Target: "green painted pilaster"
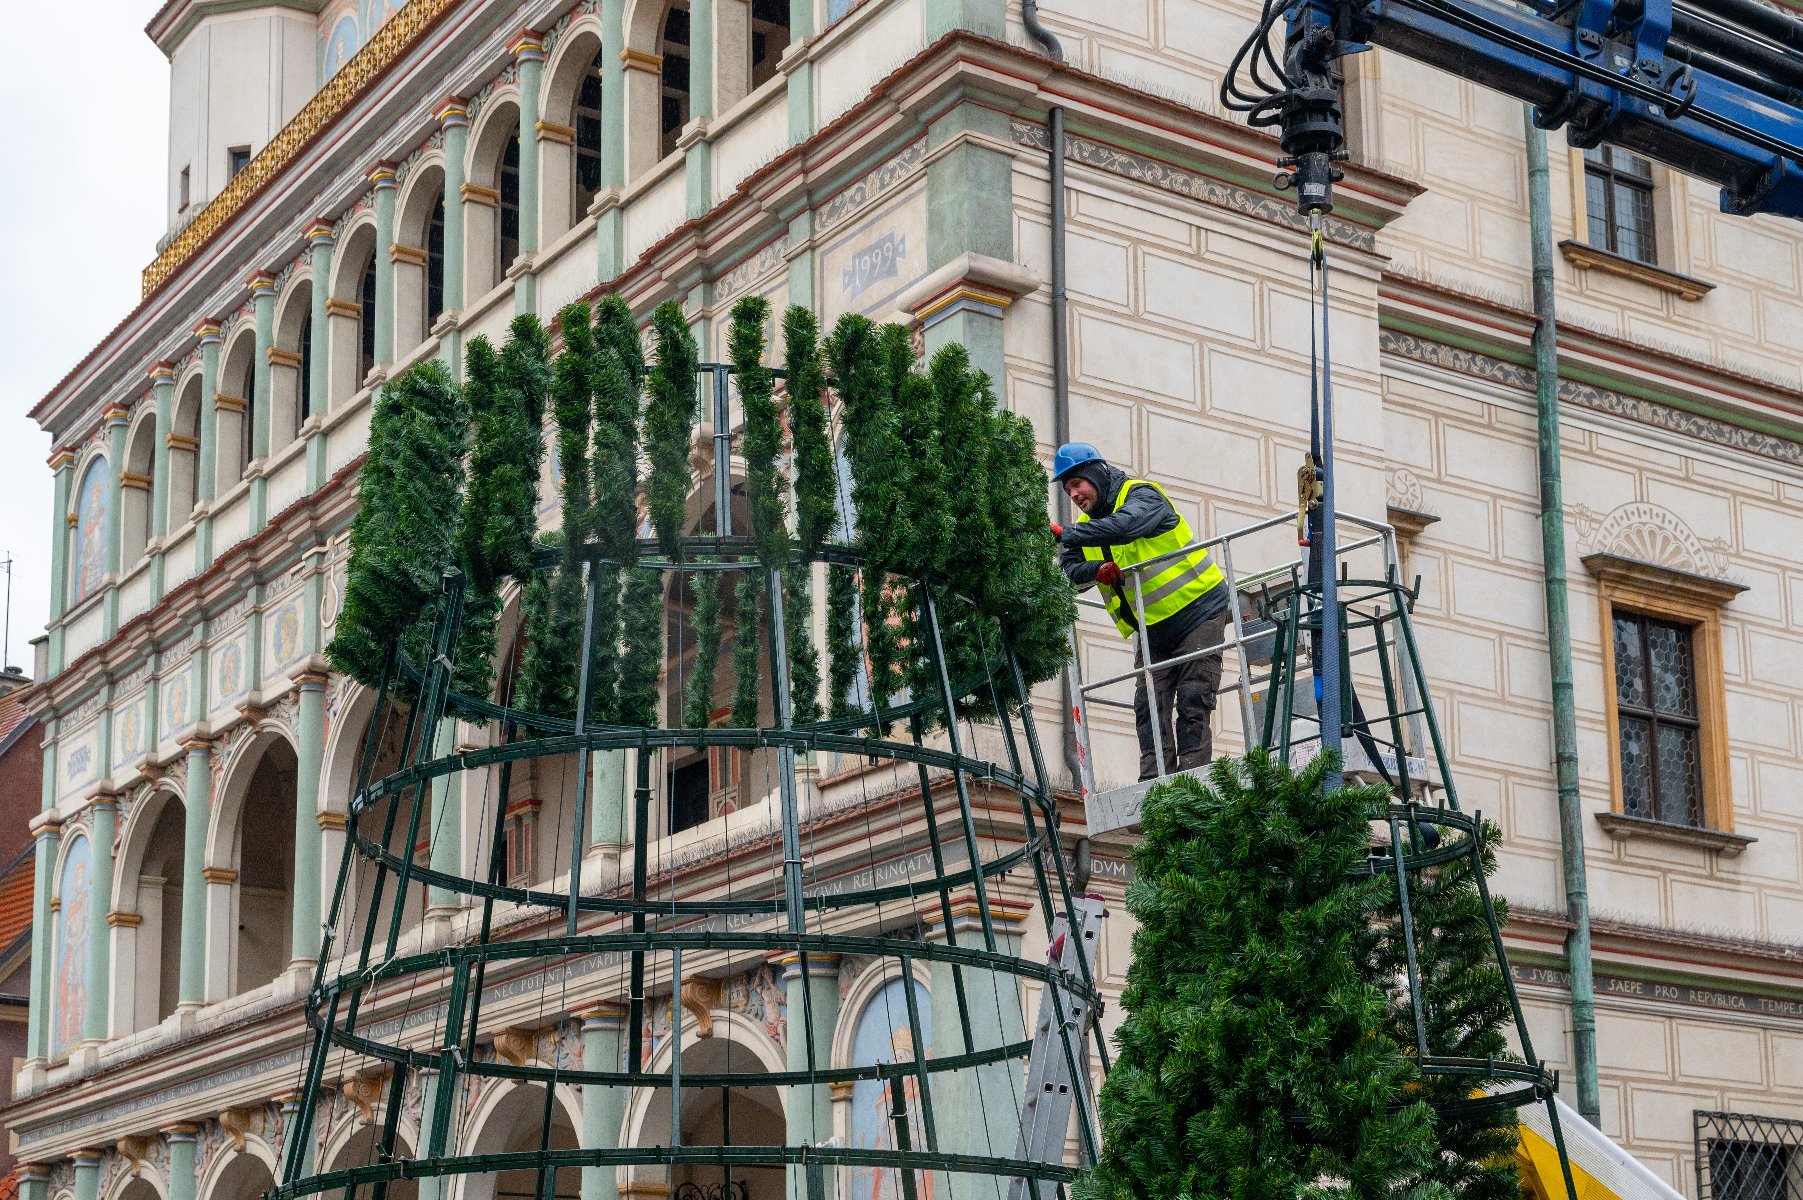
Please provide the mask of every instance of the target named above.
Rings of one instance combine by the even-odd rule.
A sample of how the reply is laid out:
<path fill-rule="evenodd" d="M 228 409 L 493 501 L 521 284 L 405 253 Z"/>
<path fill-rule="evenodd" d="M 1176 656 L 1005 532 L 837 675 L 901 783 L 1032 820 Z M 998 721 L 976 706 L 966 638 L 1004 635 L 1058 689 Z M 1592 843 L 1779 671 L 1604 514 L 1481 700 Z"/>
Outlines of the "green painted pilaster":
<path fill-rule="evenodd" d="M 312 276 L 310 320 L 312 342 L 311 371 L 301 385 L 307 389 L 309 430 L 304 423 L 302 432 L 307 438 L 307 490 L 311 492 L 323 487 L 327 478 L 327 438 L 319 423 L 328 410 L 330 400 L 331 324 L 327 304 L 335 246 L 332 222 L 321 219 L 314 222 L 307 230 Z"/>
<path fill-rule="evenodd" d="M 296 678 L 298 692 L 298 736 L 294 833 L 295 852 L 291 936 L 292 955 L 295 960 L 313 960 L 318 956 L 322 932 L 321 907 L 321 832 L 318 821 L 320 776 L 324 750 L 326 674 L 309 670 Z M 309 599 L 317 589 L 316 576 L 307 583 Z M 308 611 L 317 611 L 317 602 L 311 603 Z"/>
<path fill-rule="evenodd" d="M 261 531 L 267 524 L 267 481 L 264 471 L 270 451 L 271 432 L 272 386 L 270 353 L 273 348 L 273 318 L 276 293 L 274 276 L 266 272 L 260 272 L 250 280 L 254 313 L 253 389 L 255 393 L 253 409 L 249 415 L 252 423 L 251 462 L 245 465 L 250 477 L 250 527 L 252 533 Z"/>
<path fill-rule="evenodd" d="M 439 1073 L 435 1068 L 421 1067 L 415 1071 L 418 1092 L 421 1097 L 421 1108 L 419 1120 L 419 1133 L 415 1140 L 421 1143 L 420 1156 L 425 1156 L 428 1152 L 424 1146 L 424 1140 L 434 1125 L 438 1108 L 438 1085 Z M 439 1200 L 442 1195 L 443 1178 L 427 1174 L 418 1180 L 417 1200 Z"/>
<path fill-rule="evenodd" d="M 47 1017 L 50 1005 L 51 943 L 52 915 L 50 906 L 60 844 L 60 820 L 51 812 L 47 796 L 46 813 L 32 822 L 35 842 L 31 975 L 26 1055 L 31 1059 L 48 1060 L 50 1053 Z M 46 793 L 52 791 L 55 774 L 55 747 L 52 743 L 44 748 Z"/>
<path fill-rule="evenodd" d="M 394 164 L 382 162 L 373 169 L 370 177 L 375 193 L 377 254 L 374 359 L 378 366 L 392 363 L 394 358 L 395 317 L 395 279 L 391 248 L 395 243 L 395 216 L 397 181 Z"/>
<path fill-rule="evenodd" d="M 928 156 L 937 154 L 928 167 L 928 268 L 936 270 L 971 252 L 1007 262 L 1013 261 L 1012 156 L 992 146 L 1012 144 L 1007 112 L 968 102 L 946 112 L 928 127 Z M 967 347 L 973 366 L 987 373 L 999 388 L 1004 375 L 1002 308 L 982 303 L 957 303 L 935 314 L 923 327 L 925 350 L 929 356 L 948 343 L 957 342 Z"/>
<path fill-rule="evenodd" d="M 445 228 L 444 307 L 448 311 L 461 309 L 465 302 L 465 252 L 466 226 L 463 193 L 466 177 L 467 148 L 470 119 L 466 104 L 461 98 L 451 97 L 440 106 L 437 115 L 442 130 L 445 178 Z"/>
<path fill-rule="evenodd" d="M 19 1167 L 19 1192 L 20 1200 L 49 1200 L 49 1190 L 50 1176 L 47 1168 L 36 1164 L 30 1164 Z"/>
<path fill-rule="evenodd" d="M 103 1153 L 100 1149 L 81 1149 L 71 1154 L 74 1164 L 74 1200 L 99 1200 L 99 1183 L 100 1169 Z"/>
<path fill-rule="evenodd" d="M 110 796 L 93 802 L 92 880 L 89 901 L 90 924 L 86 979 L 86 1008 L 83 1025 L 83 1040 L 98 1041 L 107 1038 L 110 956 L 110 929 L 107 918 L 111 909 L 117 806 Z M 101 753 L 101 762 L 106 762 L 106 755 Z"/>
<path fill-rule="evenodd" d="M 812 308 L 815 304 L 814 290 L 815 254 L 809 243 L 814 231 L 814 213 L 810 210 L 804 210 L 791 217 L 788 228 L 788 244 L 792 247 L 805 247 L 791 252 L 788 263 L 789 304 Z"/>
<path fill-rule="evenodd" d="M 117 581 L 121 573 L 123 530 L 123 474 L 126 439 L 129 423 L 128 410 L 122 405 L 108 405 L 102 417 L 106 435 L 110 491 L 107 517 L 106 544 L 107 579 L 102 603 L 104 636 L 110 638 L 118 628 L 118 602 Z"/>
<path fill-rule="evenodd" d="M 625 148 L 627 119 L 625 95 L 624 30 L 625 0 L 602 0 L 601 10 L 603 53 L 602 60 L 602 115 L 600 158 L 602 191 L 613 191 L 614 202 L 598 215 L 596 235 L 598 280 L 603 283 L 613 281 L 623 270 L 623 211 L 618 202 L 619 193 L 625 183 Z"/>
<path fill-rule="evenodd" d="M 623 750 L 597 751 L 592 757 L 592 776 L 590 845 L 621 847 L 626 843 L 627 751 Z"/>
<path fill-rule="evenodd" d="M 292 1138 L 297 1131 L 302 1108 L 303 1092 L 298 1089 L 279 1093 L 275 1098 L 278 1104 L 285 1141 Z M 313 1145 L 311 1138 L 303 1150 L 302 1175 L 312 1174 Z"/>
<path fill-rule="evenodd" d="M 626 1109 L 627 1089 L 597 1085 L 582 1085 L 582 1125 L 579 1145 L 583 1149 L 617 1149 Z M 582 1021 L 583 1061 L 592 1070 L 622 1070 L 622 1034 L 627 1014 L 623 1007 L 604 1005 L 577 1014 Z M 619 1200 L 615 1167 L 581 1168 L 580 1200 Z"/>
<path fill-rule="evenodd" d="M 203 513 L 195 521 L 196 573 L 206 570 L 213 562 L 211 503 L 215 495 L 217 444 L 217 400 L 219 381 L 219 363 L 222 344 L 221 328 L 218 322 L 206 321 L 196 328 L 202 356 L 202 398 L 196 468 L 196 493 Z"/>
<path fill-rule="evenodd" d="M 460 772 L 455 776 L 441 776 L 433 781 L 432 789 L 428 860 L 433 869 L 454 875 L 461 874 L 461 823 L 463 803 L 462 784 L 466 774 Z M 457 739 L 457 721 L 452 717 L 440 722 L 433 749 L 434 757 L 443 757 L 460 748 Z M 428 905 L 432 907 L 456 907 L 460 900 L 459 893 L 434 886 L 428 889 Z"/>
<path fill-rule="evenodd" d="M 167 1140 L 168 1152 L 168 1200 L 197 1200 L 196 1155 L 199 1127 L 185 1122 L 165 1127 L 163 1131 Z"/>
<path fill-rule="evenodd" d="M 714 114 L 715 27 L 714 0 L 691 0 L 690 15 L 690 126 L 678 140 L 684 154 L 687 217 L 692 218 L 704 215 L 712 206 L 711 146 L 707 139 L 708 126 Z"/>
<path fill-rule="evenodd" d="M 805 979 L 799 955 L 781 959 L 790 1024 L 786 1055 L 786 1069 L 797 1072 L 831 1066 L 831 1048 L 839 1013 L 839 957 L 834 955 L 809 954 Z M 832 1100 L 826 1084 L 790 1086 L 785 1097 L 786 1139 L 789 1145 L 819 1145 L 834 1136 Z M 805 1167 L 792 1165 L 785 1168 L 787 1200 L 808 1200 Z M 810 1065 L 808 1052 L 811 1035 L 815 1061 Z"/>
<path fill-rule="evenodd" d="M 63 665 L 64 631 L 59 621 L 67 609 L 69 562 L 71 500 L 70 495 L 73 484 L 73 465 L 77 457 L 73 450 L 59 447 L 50 457 L 49 464 L 53 472 L 55 493 L 51 542 L 52 558 L 49 619 L 51 623 L 48 646 L 49 670 L 52 675 L 60 671 Z"/>
<path fill-rule="evenodd" d="M 156 548 L 150 557 L 152 603 L 162 598 L 165 590 L 165 564 L 161 541 L 168 532 L 169 474 L 169 453 L 168 438 L 172 425 L 175 371 L 173 363 L 161 361 L 153 365 L 151 373 L 153 402 L 155 414 L 155 436 L 150 504 L 150 533 Z"/>
<path fill-rule="evenodd" d="M 539 248 L 541 189 L 540 147 L 538 132 L 543 71 L 546 57 L 541 33 L 527 30 L 515 41 L 514 50 L 519 71 L 520 218 L 519 243 L 521 258 L 531 262 Z M 520 271 L 515 280 L 515 312 L 520 314 L 535 312 L 537 305 L 537 274 L 535 265 Z"/>
<path fill-rule="evenodd" d="M 204 1001 L 206 965 L 206 883 L 203 868 L 212 797 L 211 742 L 205 739 L 193 739 L 184 744 L 187 755 L 184 818 L 184 853 L 182 887 L 182 915 L 178 999 L 183 1006 L 199 1007 Z"/>
<path fill-rule="evenodd" d="M 1006 28 L 1006 0 L 926 0 L 925 21 L 927 41 L 931 42 L 952 30 L 967 30 L 998 39 L 1004 38 Z"/>
<path fill-rule="evenodd" d="M 814 131 L 814 65 L 810 62 L 799 62 L 788 71 L 786 95 L 790 145 L 794 145 L 806 140 Z M 811 0 L 790 4 L 790 53 L 815 34 L 815 10 Z"/>
<path fill-rule="evenodd" d="M 1019 1129 L 1015 1116 L 1020 1110 L 1023 1079 L 1016 1063 L 1004 1062 L 971 1069 L 934 1075 L 930 1083 L 940 1151 L 1002 1157 L 1012 1154 Z M 963 978 L 970 1020 L 971 1048 L 979 1052 L 1024 1040 L 1021 1006 L 1013 975 L 965 968 Z M 935 962 L 931 969 L 931 1058 L 965 1053 L 951 963 Z M 1008 1189 L 1006 1179 L 960 1176 L 954 1181 L 941 1177 L 939 1195 L 961 1200 L 1002 1200 Z M 1008 907 L 990 900 L 996 954 L 1019 957 L 1023 908 Z M 954 902 L 955 943 L 966 948 L 986 948 L 979 909 L 972 897 Z M 933 941 L 948 941 L 937 907 L 927 917 L 927 938 Z"/>

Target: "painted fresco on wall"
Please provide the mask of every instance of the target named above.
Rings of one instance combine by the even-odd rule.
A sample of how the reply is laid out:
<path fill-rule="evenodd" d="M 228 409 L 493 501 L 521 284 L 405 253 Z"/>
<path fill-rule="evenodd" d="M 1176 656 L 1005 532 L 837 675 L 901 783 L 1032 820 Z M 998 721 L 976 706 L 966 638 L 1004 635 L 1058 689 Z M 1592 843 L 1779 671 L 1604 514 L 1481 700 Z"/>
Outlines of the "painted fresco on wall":
<path fill-rule="evenodd" d="M 931 1040 L 931 1013 L 929 992 L 916 980 L 906 983 L 899 978 L 887 982 L 864 1006 L 855 1029 L 851 1065 L 862 1066 L 913 1060 L 914 1051 L 904 986 L 914 986 L 924 1039 Z M 875 1080 L 859 1080 L 853 1086 L 850 1123 L 850 1147 L 861 1149 L 896 1149 L 888 1083 Z M 852 1169 L 851 1200 L 901 1200 L 903 1193 L 898 1172 L 866 1166 Z M 903 1088 L 910 1125 L 910 1144 L 917 1148 L 924 1145 L 924 1129 L 920 1119 L 918 1081 L 909 1076 L 896 1082 Z M 923 1175 L 921 1200 L 933 1200 L 933 1176 Z"/>
<path fill-rule="evenodd" d="M 295 661 L 300 655 L 300 631 L 299 600 L 292 600 L 264 620 L 269 630 L 268 645 L 268 660 L 271 667 L 280 667 Z"/>
<path fill-rule="evenodd" d="M 389 18 L 401 8 L 405 0 L 333 0 L 322 7 L 315 24 L 319 41 L 320 79 L 321 85 L 337 73 Z"/>
<path fill-rule="evenodd" d="M 61 1058 L 81 1039 L 86 1003 L 87 959 L 91 914 L 90 882 L 92 877 L 91 842 L 86 836 L 73 839 L 63 860 L 58 889 L 60 900 L 55 932 L 56 953 L 53 966 L 51 1033 L 52 1054 Z"/>
<path fill-rule="evenodd" d="M 91 722 L 80 731 L 62 739 L 59 754 L 61 776 L 58 796 L 66 797 L 80 790 L 99 778 L 101 767 L 99 760 L 99 728 L 97 723 Z"/>
<path fill-rule="evenodd" d="M 148 731 L 146 717 L 147 699 L 141 694 L 125 705 L 115 710 L 113 746 L 115 763 L 123 763 L 149 748 L 146 737 Z"/>
<path fill-rule="evenodd" d="M 71 604 L 78 604 L 101 586 L 107 571 L 108 510 L 111 500 L 111 476 L 104 459 L 95 458 L 82 478 L 77 500 Z"/>
<path fill-rule="evenodd" d="M 854 228 L 825 248 L 820 257 L 820 287 L 823 300 L 822 325 L 828 325 L 846 312 L 857 312 L 874 318 L 888 314 L 892 301 L 904 290 L 927 273 L 926 237 L 927 209 L 925 190 L 921 189 L 879 215 L 860 219 Z"/>
<path fill-rule="evenodd" d="M 188 675 L 185 671 L 161 681 L 161 737 L 166 738 L 171 737 L 189 721 L 188 693 Z"/>
<path fill-rule="evenodd" d="M 241 632 L 237 637 L 215 649 L 212 655 L 213 676 L 212 681 L 212 694 L 216 703 L 227 700 L 243 692 L 246 687 L 245 669 L 244 636 Z"/>

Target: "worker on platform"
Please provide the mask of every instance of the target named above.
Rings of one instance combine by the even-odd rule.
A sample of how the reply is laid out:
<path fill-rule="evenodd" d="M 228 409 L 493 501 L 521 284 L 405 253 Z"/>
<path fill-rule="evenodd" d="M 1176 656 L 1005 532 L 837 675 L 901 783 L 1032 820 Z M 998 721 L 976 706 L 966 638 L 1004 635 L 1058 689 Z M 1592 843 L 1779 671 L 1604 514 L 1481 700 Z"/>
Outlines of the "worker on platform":
<path fill-rule="evenodd" d="M 1073 524 L 1052 527 L 1061 545 L 1061 566 L 1075 586 L 1096 585 L 1122 636 L 1132 640 L 1138 631 L 1134 601 L 1143 607 L 1146 635 L 1139 647 L 1155 663 L 1187 659 L 1153 671 L 1155 709 L 1149 703 L 1143 674 L 1138 680 L 1135 697 L 1141 780 L 1203 766 L 1213 757 L 1211 723 L 1221 672 L 1221 653 L 1196 653 L 1221 644 L 1228 617 L 1228 593 L 1222 574 L 1203 548 L 1176 554 L 1196 541 L 1191 529 L 1158 484 L 1132 477 L 1106 462 L 1093 444 L 1074 442 L 1058 447 L 1052 475 L 1081 514 Z M 1153 711 L 1157 716 L 1165 760 L 1161 768 L 1153 734 Z M 1156 559 L 1136 574 L 1129 569 Z"/>

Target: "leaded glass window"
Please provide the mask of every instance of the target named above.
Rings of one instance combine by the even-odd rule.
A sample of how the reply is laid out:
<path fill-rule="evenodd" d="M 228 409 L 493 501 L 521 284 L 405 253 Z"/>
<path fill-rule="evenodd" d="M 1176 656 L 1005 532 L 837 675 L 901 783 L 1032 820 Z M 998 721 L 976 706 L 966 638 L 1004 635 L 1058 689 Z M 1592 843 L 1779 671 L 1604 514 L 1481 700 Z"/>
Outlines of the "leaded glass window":
<path fill-rule="evenodd" d="M 1650 162 L 1615 146 L 1600 146 L 1585 151 L 1586 208 L 1588 220 L 1588 244 L 1640 262 L 1652 263 L 1657 261 L 1653 199 L 1654 186 Z"/>
<path fill-rule="evenodd" d="M 1617 609 L 1612 618 L 1623 810 L 1627 815 L 1694 827 L 1704 824 L 1697 679 L 1690 626 Z"/>

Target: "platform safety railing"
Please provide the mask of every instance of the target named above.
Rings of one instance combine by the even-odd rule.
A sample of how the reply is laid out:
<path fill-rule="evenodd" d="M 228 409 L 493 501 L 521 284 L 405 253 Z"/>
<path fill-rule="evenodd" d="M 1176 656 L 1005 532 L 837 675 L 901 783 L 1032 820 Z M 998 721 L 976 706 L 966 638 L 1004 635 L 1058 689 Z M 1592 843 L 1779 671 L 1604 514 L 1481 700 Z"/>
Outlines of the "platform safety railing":
<path fill-rule="evenodd" d="M 1294 514 L 1280 514 L 1214 537 L 1198 539 L 1178 549 L 1123 569 L 1119 591 L 1132 610 L 1134 626 L 1134 668 L 1091 680 L 1084 679 L 1078 629 L 1072 629 L 1073 652 L 1067 671 L 1076 734 L 1079 773 L 1086 809 L 1105 795 L 1097 780 L 1090 730 L 1091 707 L 1134 709 L 1131 687 L 1125 700 L 1109 693 L 1126 685 L 1144 686 L 1153 712 L 1152 739 L 1158 770 L 1153 779 L 1105 793 L 1141 792 L 1152 783 L 1168 778 L 1164 722 L 1157 719 L 1155 673 L 1212 655 L 1235 656 L 1238 667 L 1231 682 L 1217 683 L 1217 695 L 1236 692 L 1247 746 L 1257 743 L 1262 704 L 1275 703 L 1270 649 L 1277 630 L 1268 620 L 1253 621 L 1248 602 L 1305 577 L 1308 547 L 1299 545 L 1293 554 L 1271 563 L 1268 549 L 1262 563 L 1251 541 L 1281 526 L 1295 526 Z M 1151 661 L 1144 617 L 1145 581 L 1159 573 L 1170 561 L 1190 555 L 1205 550 L 1222 573 L 1228 601 L 1228 621 L 1224 638 L 1206 647 L 1171 658 Z M 1388 523 L 1339 512 L 1336 520 L 1353 532 L 1339 540 L 1335 568 L 1344 571 L 1354 556 L 1376 548 L 1382 556 L 1378 572 L 1385 580 L 1399 580 L 1400 568 L 1395 530 Z M 1097 590 L 1084 589 L 1078 596 L 1079 611 L 1108 613 Z M 1399 671 L 1406 691 L 1413 692 L 1413 670 Z M 1421 737 L 1411 717 L 1410 741 L 1419 746 Z M 1416 697 L 1403 696 L 1408 709 L 1417 709 Z"/>

